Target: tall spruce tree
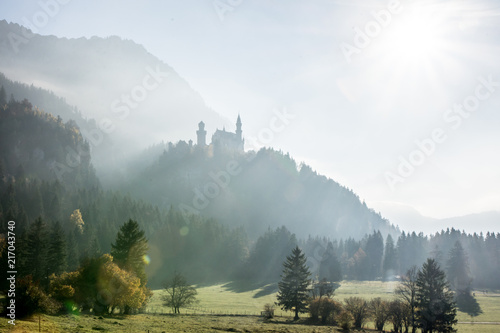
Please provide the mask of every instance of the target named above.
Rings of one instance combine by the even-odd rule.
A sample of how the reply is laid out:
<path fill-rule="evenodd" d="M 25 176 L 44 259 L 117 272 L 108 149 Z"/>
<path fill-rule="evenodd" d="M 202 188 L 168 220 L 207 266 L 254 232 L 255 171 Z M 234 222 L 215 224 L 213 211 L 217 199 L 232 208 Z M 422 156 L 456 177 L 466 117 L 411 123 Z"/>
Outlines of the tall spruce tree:
<path fill-rule="evenodd" d="M 441 270 L 435 259 L 429 258 L 423 265 L 417 276 L 417 291 L 416 295 L 417 305 L 417 322 L 423 333 L 442 332 L 455 332 L 453 325 L 457 323 L 456 314 L 456 306 L 454 300 L 454 295 L 449 286 L 444 271 Z"/>
<path fill-rule="evenodd" d="M 328 242 L 327 248 L 324 253 L 321 260 L 319 268 L 319 280 L 325 279 L 330 282 L 334 282 L 341 281 L 342 279 L 341 264 L 334 250 L 332 242 Z"/>
<path fill-rule="evenodd" d="M 40 216 L 29 226 L 26 245 L 27 247 L 26 252 L 26 261 L 28 264 L 28 274 L 32 274 L 33 280 L 38 281 L 44 286 L 48 286 L 47 261 L 47 226 Z"/>
<path fill-rule="evenodd" d="M 389 280 L 393 276 L 396 274 L 397 264 L 397 260 L 396 251 L 393 239 L 391 235 L 389 234 L 386 239 L 386 240 L 383 263 L 383 276 L 385 280 Z"/>
<path fill-rule="evenodd" d="M 145 270 L 145 262 L 144 258 L 148 250 L 148 243 L 144 231 L 140 229 L 138 223 L 131 219 L 119 228 L 120 229 L 117 235 L 115 243 L 111 245 L 112 247 L 111 254 L 114 258 L 114 262 L 121 268 L 134 273 L 141 281 L 141 285 L 144 286 L 147 282 Z"/>
<path fill-rule="evenodd" d="M 48 250 L 47 262 L 47 266 L 48 274 L 54 274 L 58 275 L 65 271 L 67 267 L 67 253 L 66 236 L 59 222 L 55 222 L 52 226 L 50 233 L 50 241 Z"/>
<path fill-rule="evenodd" d="M 457 240 L 452 248 L 449 253 L 449 257 L 447 261 L 447 276 L 451 286 L 453 290 L 458 291 L 456 292 L 468 290 L 472 280 L 470 276 L 470 271 L 468 259 L 466 254 L 459 240 Z"/>
<path fill-rule="evenodd" d="M 6 92 L 3 86 L 3 84 L 0 88 L 0 107 L 2 110 L 4 106 L 7 102 L 6 96 Z"/>
<path fill-rule="evenodd" d="M 288 256 L 283 264 L 284 268 L 283 270 L 282 279 L 278 284 L 279 289 L 277 297 L 277 305 L 281 306 L 282 310 L 290 311 L 294 310 L 295 314 L 294 320 L 299 320 L 299 313 L 305 313 L 307 310 L 307 304 L 309 296 L 309 291 L 308 289 L 310 282 L 309 278 L 311 274 L 306 264 L 307 259 L 306 259 L 305 255 L 297 245 L 292 251 L 292 255 Z"/>

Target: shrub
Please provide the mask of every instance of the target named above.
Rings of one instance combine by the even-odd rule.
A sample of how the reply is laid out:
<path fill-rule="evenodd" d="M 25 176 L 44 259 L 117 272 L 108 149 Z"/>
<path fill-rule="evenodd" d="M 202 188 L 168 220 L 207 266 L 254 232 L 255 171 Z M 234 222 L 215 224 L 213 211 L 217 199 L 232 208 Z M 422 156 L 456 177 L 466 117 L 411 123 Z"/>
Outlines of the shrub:
<path fill-rule="evenodd" d="M 309 310 L 312 320 L 318 320 L 321 316 L 321 323 L 326 324 L 329 319 L 331 323 L 335 323 L 335 315 L 339 313 L 342 309 L 342 304 L 330 298 L 322 297 L 324 298 L 315 298 L 310 301 L 309 306 Z"/>
<path fill-rule="evenodd" d="M 388 302 L 384 301 L 379 297 L 372 299 L 369 303 L 369 307 L 373 318 L 375 323 L 375 327 L 378 331 L 382 331 L 384 326 L 390 315 L 389 306 Z"/>
<path fill-rule="evenodd" d="M 274 305 L 268 303 L 264 305 L 264 310 L 262 313 L 263 317 L 266 319 L 270 319 L 274 318 Z"/>
<path fill-rule="evenodd" d="M 364 323 L 369 315 L 368 303 L 363 298 L 357 297 L 350 297 L 344 300 L 345 304 L 345 310 L 349 312 L 352 316 L 354 320 L 354 328 L 361 329 Z"/>
<path fill-rule="evenodd" d="M 54 314 L 58 312 L 62 306 L 62 304 L 49 297 L 40 287 L 38 282 L 34 282 L 31 275 L 26 276 L 26 277 L 19 279 L 16 288 L 16 302 L 18 305 L 16 308 L 16 315 L 19 319 L 33 314 L 39 312 L 41 313 Z"/>
<path fill-rule="evenodd" d="M 344 310 L 339 313 L 339 314 L 335 316 L 335 319 L 338 324 L 343 330 L 348 331 L 352 328 L 353 323 L 354 319 L 350 312 Z"/>

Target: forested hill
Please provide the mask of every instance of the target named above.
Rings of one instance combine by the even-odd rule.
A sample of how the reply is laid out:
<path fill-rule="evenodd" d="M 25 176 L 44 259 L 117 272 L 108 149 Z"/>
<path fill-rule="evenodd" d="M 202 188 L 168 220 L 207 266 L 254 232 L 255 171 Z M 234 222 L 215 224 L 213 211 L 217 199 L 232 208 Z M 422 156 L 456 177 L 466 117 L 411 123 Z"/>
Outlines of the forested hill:
<path fill-rule="evenodd" d="M 79 109 L 75 106 L 69 105 L 65 99 L 57 95 L 53 92 L 36 86 L 10 80 L 4 74 L 0 72 L 0 85 L 4 90 L 8 100 L 13 99 L 20 101 L 26 99 L 32 104 L 34 109 L 39 109 L 55 117 L 60 122 L 68 123 L 78 127 L 79 132 L 85 141 L 90 142 L 93 164 L 97 161 L 97 167 L 101 167 L 105 160 L 107 164 L 115 164 L 109 162 L 117 159 L 114 149 L 114 144 L 108 134 L 102 131 L 95 131 L 98 126 L 95 119 L 85 117 Z"/>
<path fill-rule="evenodd" d="M 7 102 L 4 88 L 0 85 L 0 166 L 2 178 L 14 178 L 18 180 L 29 178 L 47 181 L 58 181 L 65 184 L 67 188 L 73 190 L 83 188 L 97 187 L 99 183 L 92 165 L 89 146 L 82 137 L 79 129 L 74 121 L 63 122 L 61 117 L 55 117 L 33 107 L 27 99 L 20 101 L 13 99 Z"/>
<path fill-rule="evenodd" d="M 241 154 L 219 153 L 213 154 L 208 150 L 201 150 L 182 141 L 175 145 L 167 145 L 166 149 L 153 165 L 141 174 L 131 178 L 128 184 L 122 189 L 148 201 L 163 207 L 173 206 L 188 214 L 199 214 L 212 217 L 226 224 L 245 227 L 250 237 L 261 234 L 271 227 L 285 226 L 300 237 L 322 235 L 333 238 L 342 238 L 353 237 L 358 239 L 378 229 L 384 236 L 390 234 L 394 237 L 399 236 L 399 230 L 374 211 L 366 206 L 355 193 L 331 179 L 317 174 L 308 165 L 299 165 L 287 154 L 269 149 Z"/>

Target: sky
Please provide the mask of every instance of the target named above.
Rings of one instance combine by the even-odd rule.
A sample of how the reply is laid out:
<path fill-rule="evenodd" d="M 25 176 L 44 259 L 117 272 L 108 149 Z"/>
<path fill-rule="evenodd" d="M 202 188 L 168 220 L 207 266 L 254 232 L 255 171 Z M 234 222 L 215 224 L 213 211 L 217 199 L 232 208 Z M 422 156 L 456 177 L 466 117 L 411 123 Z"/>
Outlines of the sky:
<path fill-rule="evenodd" d="M 500 61 L 500 3 L 491 0 L 443 1 L 310 0 L 201 0 L 165 1 L 1 0 L 0 19 L 34 27 L 39 34 L 71 38 L 114 35 L 135 41 L 176 70 L 203 98 L 208 106 L 229 119 L 235 119 L 240 114 L 247 143 L 269 146 L 288 152 L 299 162 L 303 162 L 352 190 L 375 209 L 389 212 L 390 207 L 407 207 L 429 217 L 444 218 L 500 209 Z M 40 22 L 44 12 L 51 14 L 47 21 Z"/>

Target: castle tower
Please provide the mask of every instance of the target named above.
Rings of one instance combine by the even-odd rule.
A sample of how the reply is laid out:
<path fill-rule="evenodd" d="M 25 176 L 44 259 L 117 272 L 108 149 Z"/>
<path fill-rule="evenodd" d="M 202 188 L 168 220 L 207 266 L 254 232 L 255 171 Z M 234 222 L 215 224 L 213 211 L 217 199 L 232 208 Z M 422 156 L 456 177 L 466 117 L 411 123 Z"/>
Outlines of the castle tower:
<path fill-rule="evenodd" d="M 240 115 L 239 114 L 237 119 L 236 126 L 236 133 L 237 139 L 240 143 L 242 140 L 242 125 L 240 117 Z"/>
<path fill-rule="evenodd" d="M 197 145 L 200 147 L 205 147 L 206 145 L 206 134 L 205 125 L 203 121 L 202 121 L 198 124 L 199 128 L 197 132 Z"/>

